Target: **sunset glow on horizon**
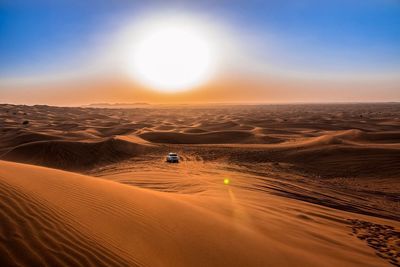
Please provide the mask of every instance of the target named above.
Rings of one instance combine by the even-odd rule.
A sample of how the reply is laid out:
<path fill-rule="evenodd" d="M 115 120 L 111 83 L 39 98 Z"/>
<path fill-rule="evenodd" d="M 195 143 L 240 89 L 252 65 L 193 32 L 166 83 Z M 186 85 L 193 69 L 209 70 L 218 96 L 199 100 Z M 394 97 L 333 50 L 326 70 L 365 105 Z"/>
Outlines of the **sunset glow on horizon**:
<path fill-rule="evenodd" d="M 42 0 L 33 5 L 24 1 L 2 1 L 0 13 L 2 25 L 0 29 L 0 98 L 1 102 L 26 103 L 25 96 L 30 94 L 29 103 L 75 105 L 104 102 L 192 103 L 197 102 L 253 102 L 272 103 L 281 102 L 400 101 L 400 34 L 398 26 L 400 22 L 400 3 L 393 1 L 370 0 L 357 4 L 352 2 L 326 3 L 310 0 L 300 4 L 295 1 L 280 4 L 273 1 L 249 1 L 245 3 L 173 1 L 162 3 L 158 1 L 122 1 L 112 5 L 99 1 L 97 5 L 75 1 L 53 3 Z"/>

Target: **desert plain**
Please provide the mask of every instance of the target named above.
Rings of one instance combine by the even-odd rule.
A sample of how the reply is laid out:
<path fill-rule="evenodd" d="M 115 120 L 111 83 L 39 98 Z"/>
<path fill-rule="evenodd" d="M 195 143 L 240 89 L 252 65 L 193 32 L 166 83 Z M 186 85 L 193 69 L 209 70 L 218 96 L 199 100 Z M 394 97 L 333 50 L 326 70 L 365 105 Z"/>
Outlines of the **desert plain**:
<path fill-rule="evenodd" d="M 365 103 L 359 104 L 226 105 L 140 105 L 129 107 L 58 107 L 39 105 L 32 106 L 0 104 L 0 266 L 400 266 L 400 103 Z M 180 157 L 180 164 L 167 164 L 164 159 L 169 152 L 176 152 Z"/>

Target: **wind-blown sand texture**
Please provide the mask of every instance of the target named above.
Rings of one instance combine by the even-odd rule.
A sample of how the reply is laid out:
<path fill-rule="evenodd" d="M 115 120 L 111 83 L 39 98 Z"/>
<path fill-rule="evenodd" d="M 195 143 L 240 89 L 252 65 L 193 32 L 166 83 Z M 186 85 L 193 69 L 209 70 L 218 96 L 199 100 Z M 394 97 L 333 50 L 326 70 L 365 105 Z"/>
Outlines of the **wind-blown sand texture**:
<path fill-rule="evenodd" d="M 299 105 L 166 107 L 156 106 L 128 109 L 69 108 L 42 106 L 0 105 L 0 266 L 391 266 L 400 266 L 400 104 L 334 104 L 328 105 Z M 164 163 L 166 152 L 178 152 L 183 160 L 178 164 Z M 222 183 L 227 177 L 229 185 Z"/>

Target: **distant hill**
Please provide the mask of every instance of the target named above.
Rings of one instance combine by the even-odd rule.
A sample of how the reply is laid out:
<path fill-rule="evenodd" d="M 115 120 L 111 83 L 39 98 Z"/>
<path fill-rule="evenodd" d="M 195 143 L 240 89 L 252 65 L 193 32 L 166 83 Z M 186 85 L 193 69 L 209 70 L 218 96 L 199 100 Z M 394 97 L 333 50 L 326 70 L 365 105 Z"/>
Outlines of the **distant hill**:
<path fill-rule="evenodd" d="M 130 108 L 143 107 L 150 106 L 150 104 L 142 102 L 139 102 L 135 103 L 95 103 L 87 105 L 85 107 L 104 108 Z"/>

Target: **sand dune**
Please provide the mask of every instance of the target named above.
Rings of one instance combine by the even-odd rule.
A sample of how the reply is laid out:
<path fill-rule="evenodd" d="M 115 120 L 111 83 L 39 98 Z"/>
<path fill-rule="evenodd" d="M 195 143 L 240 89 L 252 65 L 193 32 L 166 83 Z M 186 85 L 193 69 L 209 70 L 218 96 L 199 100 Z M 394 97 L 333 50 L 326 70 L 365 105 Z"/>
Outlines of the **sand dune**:
<path fill-rule="evenodd" d="M 395 103 L 383 104 L 226 106 L 169 107 L 161 106 L 127 109 L 0 105 L 0 160 L 0 177 L 0 207 L 0 266 L 260 266 L 375 266 L 400 265 L 400 205 L 400 105 Z M 181 164 L 165 164 L 165 155 L 172 151 L 180 154 Z M 79 174 L 14 162 L 20 162 L 78 172 Z M 225 178 L 229 178 L 229 185 L 224 185 Z"/>
<path fill-rule="evenodd" d="M 202 197 L 156 192 L 80 175 L 38 167 L 12 163 L 0 162 L 2 220 L 8 230 L 1 233 L 2 247 L 1 262 L 14 262 L 26 265 L 56 264 L 105 266 L 109 265 L 174 266 L 336 266 L 344 265 L 385 266 L 385 262 L 374 255 L 367 246 L 358 248 L 360 242 L 348 235 L 345 217 L 349 215 L 300 203 L 288 202 L 277 197 L 265 196 L 269 204 L 261 203 L 261 211 L 252 210 L 251 204 L 257 203 L 258 194 L 249 195 L 238 189 L 228 189 L 221 184 L 218 194 Z"/>
<path fill-rule="evenodd" d="M 376 145 L 387 144 L 398 147 L 400 140 L 400 133 L 396 131 L 378 132 L 367 132 L 362 130 L 354 129 L 349 130 L 333 131 L 326 132 L 322 135 L 312 138 L 308 138 L 303 141 L 298 141 L 296 145 L 304 147 L 309 147 L 314 145 L 319 146 L 323 145 L 342 144 L 346 144 L 361 145 L 370 143 L 371 145 L 376 144 Z"/>
<path fill-rule="evenodd" d="M 110 138 L 102 141 L 85 142 L 71 141 L 46 141 L 32 142 L 22 145 L 17 146 L 3 155 L 2 158 L 6 160 L 28 163 L 70 170 L 84 170 L 92 167 L 96 165 L 100 165 L 120 161 L 124 159 L 138 155 L 144 150 L 144 146 L 119 139 Z"/>
<path fill-rule="evenodd" d="M 202 133 L 188 133 L 166 132 L 158 132 L 157 131 L 144 133 L 139 135 L 142 138 L 151 142 L 157 143 L 188 144 L 221 144 L 244 143 L 253 142 L 258 139 L 252 134 L 246 131 L 221 131 Z"/>
<path fill-rule="evenodd" d="M 18 129 L 18 130 L 7 131 L 2 137 L 2 141 L 0 147 L 0 152 L 3 151 L 7 150 L 7 148 L 12 148 L 22 144 L 26 144 L 28 143 L 40 141 L 55 140 L 60 139 L 59 137 L 47 134 L 27 131 Z"/>
<path fill-rule="evenodd" d="M 304 137 L 284 142 L 268 144 L 264 144 L 242 145 L 238 146 L 230 145 L 225 150 L 223 145 L 217 148 L 207 147 L 208 151 L 213 153 L 215 157 L 219 157 L 228 158 L 231 162 L 238 163 L 246 163 L 279 162 L 292 164 L 295 169 L 304 171 L 310 174 L 327 178 L 334 177 L 389 177 L 396 178 L 400 177 L 400 143 L 396 142 L 397 133 L 368 133 L 361 130 L 354 130 L 336 131 L 330 131 L 316 137 Z"/>
<path fill-rule="evenodd" d="M 399 178 L 400 162 L 400 149 L 382 148 L 355 147 L 331 146 L 333 147 L 321 147 L 293 152 L 282 155 L 280 159 L 285 162 L 293 162 L 299 167 L 306 171 L 313 173 L 322 177 L 382 177 Z"/>

